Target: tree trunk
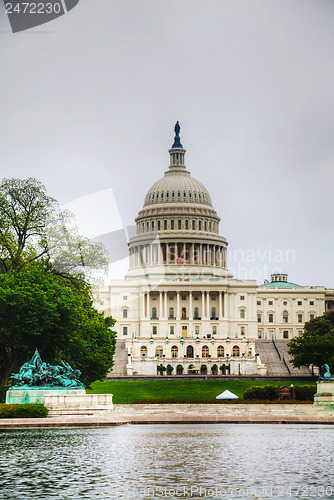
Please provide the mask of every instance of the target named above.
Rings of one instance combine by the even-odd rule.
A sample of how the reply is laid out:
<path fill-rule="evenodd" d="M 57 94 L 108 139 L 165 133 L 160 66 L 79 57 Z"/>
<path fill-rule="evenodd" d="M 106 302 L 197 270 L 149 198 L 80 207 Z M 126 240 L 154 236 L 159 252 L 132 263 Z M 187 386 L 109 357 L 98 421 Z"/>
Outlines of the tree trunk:
<path fill-rule="evenodd" d="M 17 362 L 17 354 L 15 353 L 12 360 L 5 368 L 3 372 L 3 373 L 0 374 L 0 387 L 4 387 L 6 382 L 13 370 Z"/>

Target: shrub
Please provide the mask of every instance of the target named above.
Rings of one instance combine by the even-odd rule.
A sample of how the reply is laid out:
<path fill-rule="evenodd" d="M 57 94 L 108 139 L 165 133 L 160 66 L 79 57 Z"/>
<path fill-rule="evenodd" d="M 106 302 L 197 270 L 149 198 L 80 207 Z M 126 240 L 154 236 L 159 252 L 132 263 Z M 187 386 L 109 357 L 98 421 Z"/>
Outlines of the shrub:
<path fill-rule="evenodd" d="M 266 385 L 264 386 L 253 386 L 247 389 L 244 393 L 243 398 L 247 400 L 262 400 L 273 401 L 276 399 L 275 394 L 276 385 Z"/>
<path fill-rule="evenodd" d="M 43 404 L 38 404 L 36 403 L 32 404 L 26 403 L 28 404 L 13 404 L 9 405 L 5 404 L 0 404 L 0 418 L 42 418 L 47 416 L 48 410 Z"/>
<path fill-rule="evenodd" d="M 43 404 L 35 403 L 27 403 L 25 404 L 18 404 L 13 406 L 15 406 L 14 411 L 14 418 L 42 418 L 47 416 L 48 410 Z"/>
<path fill-rule="evenodd" d="M 313 401 L 315 393 L 317 392 L 317 388 L 316 385 L 305 385 L 301 386 L 296 386 L 294 387 L 295 391 L 295 396 L 296 400 L 301 401 Z"/>
<path fill-rule="evenodd" d="M 13 404 L 9 405 L 5 404 L 0 404 L 0 418 L 13 418 L 14 414 L 15 405 Z"/>

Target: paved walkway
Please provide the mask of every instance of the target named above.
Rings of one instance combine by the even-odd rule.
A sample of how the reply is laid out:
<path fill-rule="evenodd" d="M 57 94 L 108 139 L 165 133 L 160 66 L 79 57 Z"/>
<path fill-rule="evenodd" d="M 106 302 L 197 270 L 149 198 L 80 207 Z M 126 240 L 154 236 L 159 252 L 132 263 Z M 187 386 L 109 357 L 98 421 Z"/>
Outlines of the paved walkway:
<path fill-rule="evenodd" d="M 180 423 L 197 423 L 201 424 L 224 423 L 259 423 L 271 424 L 275 423 L 300 424 L 334 424 L 334 407 L 330 409 L 309 404 L 249 404 L 245 405 L 241 404 L 184 404 L 180 405 L 174 404 L 151 404 L 143 405 L 130 404 L 126 405 L 116 405 L 113 411 L 103 416 L 97 415 L 63 416 L 34 419 L 29 418 L 23 419 L 0 419 L 0 429 L 19 428 L 70 427 L 106 427 L 118 425 L 133 424 Z"/>

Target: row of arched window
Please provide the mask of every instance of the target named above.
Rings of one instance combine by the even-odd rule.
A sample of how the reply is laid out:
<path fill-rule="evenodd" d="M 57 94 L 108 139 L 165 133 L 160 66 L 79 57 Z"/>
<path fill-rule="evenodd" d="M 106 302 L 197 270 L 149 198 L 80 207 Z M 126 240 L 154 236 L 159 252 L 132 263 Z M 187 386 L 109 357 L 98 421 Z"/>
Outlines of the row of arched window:
<path fill-rule="evenodd" d="M 192 345 L 188 345 L 186 349 L 186 358 L 194 358 L 194 348 Z M 171 348 L 171 357 L 175 358 L 179 357 L 179 347 L 174 344 Z M 201 350 L 202 358 L 209 358 L 209 346 L 204 345 Z M 157 345 L 155 352 L 155 357 L 163 357 L 163 346 Z M 232 356 L 236 357 L 240 357 L 240 347 L 236 345 L 232 347 Z M 217 346 L 217 357 L 225 357 L 225 351 L 224 346 Z M 140 353 L 142 357 L 146 357 L 148 353 L 148 349 L 147 346 L 141 346 Z"/>
<path fill-rule="evenodd" d="M 159 220 L 153 220 L 141 223 L 141 232 L 145 232 L 165 230 L 194 230 L 213 232 L 217 232 L 217 223 L 211 221 L 203 220 L 197 220 L 179 219 L 175 220 L 173 219 L 169 220 L 165 218 L 163 221 Z"/>
<path fill-rule="evenodd" d="M 200 373 L 203 375 L 207 374 L 211 372 L 212 375 L 218 375 L 219 371 L 220 371 L 222 375 L 230 374 L 231 372 L 229 364 L 225 365 L 225 364 L 221 365 L 218 369 L 218 364 L 214 364 L 211 366 L 207 366 L 203 364 L 198 368 L 191 363 L 184 371 L 184 366 L 180 364 L 176 366 L 176 375 L 182 375 L 185 371 L 189 374 Z M 172 375 L 174 370 L 174 369 L 171 365 L 167 365 L 166 370 L 167 375 Z M 156 373 L 161 373 L 158 369 Z"/>
<path fill-rule="evenodd" d="M 189 200 L 197 201 L 208 200 L 208 197 L 206 193 L 198 191 L 188 191 L 188 192 L 184 190 L 183 192 L 179 191 L 173 191 L 169 192 L 168 189 L 166 192 L 164 191 L 159 192 L 159 191 L 149 194 L 146 199 L 146 202 L 148 202 L 160 199 L 160 200 L 164 199 L 167 201 L 179 201 L 184 200 L 188 197 Z"/>

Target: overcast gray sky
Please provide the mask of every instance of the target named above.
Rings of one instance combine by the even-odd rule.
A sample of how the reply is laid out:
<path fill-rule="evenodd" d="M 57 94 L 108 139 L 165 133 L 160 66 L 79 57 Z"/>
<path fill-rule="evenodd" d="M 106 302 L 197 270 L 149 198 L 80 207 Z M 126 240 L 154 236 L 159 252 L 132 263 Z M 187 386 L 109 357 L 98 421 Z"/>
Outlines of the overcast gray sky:
<path fill-rule="evenodd" d="M 334 286 L 333 250 L 334 136 L 334 1 L 330 0 L 81 0 L 71 12 L 47 25 L 13 35 L 3 9 L 0 18 L 1 96 L 1 177 L 37 177 L 62 204 L 109 188 L 114 192 L 123 223 L 131 226 L 151 184 L 161 177 L 169 165 L 168 150 L 172 143 L 174 122 L 180 120 L 182 143 L 187 150 L 186 163 L 193 176 L 206 185 L 221 220 L 220 233 L 229 240 L 230 266 L 238 278 L 257 278 L 260 284 L 276 267 L 288 273 L 291 281 L 301 284 Z M 107 208 L 97 207 L 108 228 L 114 214 Z"/>

